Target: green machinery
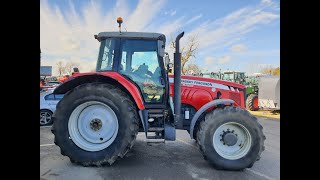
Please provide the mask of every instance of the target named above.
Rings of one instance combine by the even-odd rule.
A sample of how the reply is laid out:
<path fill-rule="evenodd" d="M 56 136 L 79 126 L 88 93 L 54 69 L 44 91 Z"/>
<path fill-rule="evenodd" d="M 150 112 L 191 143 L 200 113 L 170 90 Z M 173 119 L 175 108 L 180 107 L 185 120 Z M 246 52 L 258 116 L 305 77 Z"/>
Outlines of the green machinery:
<path fill-rule="evenodd" d="M 217 79 L 221 79 L 221 73 L 219 72 L 207 72 L 205 73 L 194 74 L 192 75 L 199 76 L 209 78 Z"/>
<path fill-rule="evenodd" d="M 228 81 L 230 81 L 245 85 L 246 87 L 246 105 L 248 109 L 252 111 L 256 111 L 259 109 L 258 100 L 258 83 L 259 77 L 256 75 L 251 76 L 247 76 L 246 77 L 245 72 L 231 71 L 226 71 L 222 72 L 210 72 L 194 74 L 192 75 L 198 76 L 216 79 L 220 79 Z"/>
<path fill-rule="evenodd" d="M 245 85 L 246 87 L 246 93 L 247 97 L 246 102 L 246 106 L 249 110 L 253 111 L 257 111 L 259 109 L 258 100 L 258 77 L 256 76 L 249 76 L 249 77 L 245 75 L 245 72 L 230 71 L 226 71 L 222 73 L 221 74 L 221 79 L 224 80 L 230 81 Z"/>
<path fill-rule="evenodd" d="M 204 73 L 194 74 L 192 75 L 210 78 L 226 80 L 226 81 L 230 81 L 245 85 L 246 87 L 246 93 L 247 97 L 246 104 L 247 108 L 252 111 L 255 111 L 259 109 L 258 102 L 258 76 L 249 76 L 249 77 L 245 75 L 245 72 L 229 71 L 226 71 L 222 72 L 208 72 Z"/>

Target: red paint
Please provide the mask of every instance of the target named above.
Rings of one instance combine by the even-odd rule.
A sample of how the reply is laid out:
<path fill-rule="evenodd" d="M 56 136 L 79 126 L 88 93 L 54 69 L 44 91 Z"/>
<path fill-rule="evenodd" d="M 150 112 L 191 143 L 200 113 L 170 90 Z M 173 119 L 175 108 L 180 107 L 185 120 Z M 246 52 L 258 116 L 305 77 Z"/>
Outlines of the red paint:
<path fill-rule="evenodd" d="M 117 81 L 127 89 L 135 101 L 135 102 L 140 110 L 146 109 L 145 108 L 144 103 L 139 91 L 139 89 L 133 84 L 117 72 L 93 72 L 89 73 L 75 73 L 71 76 L 74 77 L 90 75 L 100 75 L 107 76 Z"/>
<path fill-rule="evenodd" d="M 234 105 L 242 108 L 245 109 L 244 96 L 243 92 L 234 91 L 216 88 L 215 87 L 215 92 L 212 91 L 212 87 L 203 86 L 195 85 L 187 85 L 182 83 L 181 90 L 181 102 L 184 104 L 188 104 L 192 106 L 197 110 L 207 103 L 214 100 L 215 97 L 217 97 L 217 92 L 220 91 L 221 93 L 220 99 L 230 99 L 235 100 L 235 101 Z M 182 79 L 201 81 L 205 82 L 209 82 L 233 87 L 235 88 L 244 89 L 245 87 L 246 86 L 240 84 L 222 80 L 192 76 L 181 76 Z M 170 84 L 170 96 L 172 96 L 173 98 L 174 92 L 174 85 L 172 81 Z M 169 78 L 173 78 L 173 75 L 169 75 Z M 240 101 L 241 101 L 240 104 L 236 103 Z"/>
<path fill-rule="evenodd" d="M 188 104 L 192 106 L 197 110 L 207 103 L 214 100 L 217 95 L 217 92 L 220 90 L 221 94 L 220 98 L 224 99 L 232 99 L 236 101 L 235 106 L 240 106 L 241 108 L 245 108 L 244 101 L 244 93 L 240 92 L 222 89 L 216 88 L 214 92 L 212 91 L 212 87 L 201 86 L 197 85 L 188 85 L 182 84 L 181 92 L 181 102 L 184 104 Z M 139 89 L 133 84 L 117 72 L 93 72 L 89 73 L 73 73 L 72 77 L 84 76 L 89 75 L 100 75 L 107 76 L 117 81 L 125 87 L 129 92 L 132 96 L 140 110 L 145 109 L 142 97 L 141 97 Z M 193 76 L 182 76 L 182 79 L 194 80 L 214 83 L 229 86 L 236 88 L 244 89 L 246 87 L 240 84 L 227 81 L 220 80 Z M 174 88 L 174 84 L 170 82 L 170 96 L 173 96 Z M 169 78 L 173 78 L 173 75 L 169 75 Z M 236 103 L 240 101 L 240 104 Z"/>
<path fill-rule="evenodd" d="M 58 81 L 63 83 L 63 82 L 67 81 L 70 77 L 71 76 L 66 76 L 68 75 L 61 77 L 58 78 Z"/>
<path fill-rule="evenodd" d="M 258 109 L 259 108 L 258 103 L 258 97 L 253 100 L 253 105 L 255 109 Z"/>

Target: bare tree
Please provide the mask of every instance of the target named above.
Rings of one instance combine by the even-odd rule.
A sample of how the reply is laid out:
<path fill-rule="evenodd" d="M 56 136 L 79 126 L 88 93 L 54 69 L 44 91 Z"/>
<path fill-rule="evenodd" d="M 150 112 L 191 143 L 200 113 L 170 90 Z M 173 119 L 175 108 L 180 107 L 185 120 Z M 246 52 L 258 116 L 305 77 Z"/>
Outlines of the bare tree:
<path fill-rule="evenodd" d="M 66 69 L 66 68 L 63 63 L 64 62 L 60 61 L 56 63 L 57 69 L 59 76 L 61 76 L 65 73 Z"/>
<path fill-rule="evenodd" d="M 197 65 L 193 63 L 190 63 L 186 65 L 185 69 L 185 73 L 190 74 L 197 74 L 201 73 L 201 68 Z"/>
<path fill-rule="evenodd" d="M 196 51 L 198 48 L 198 46 L 197 37 L 193 35 L 188 38 L 186 45 L 182 46 L 181 46 L 180 50 L 181 54 L 181 62 L 182 74 L 185 74 L 186 72 L 186 66 L 185 66 L 187 62 L 191 59 L 191 57 L 195 58 Z M 172 40 L 171 41 L 170 47 L 173 49 L 175 49 L 175 42 L 176 41 Z"/>
<path fill-rule="evenodd" d="M 73 62 L 74 61 L 70 61 L 66 64 L 65 68 L 65 72 L 70 75 L 72 74 L 73 70 L 74 67 L 78 67 L 79 69 L 79 63 Z"/>

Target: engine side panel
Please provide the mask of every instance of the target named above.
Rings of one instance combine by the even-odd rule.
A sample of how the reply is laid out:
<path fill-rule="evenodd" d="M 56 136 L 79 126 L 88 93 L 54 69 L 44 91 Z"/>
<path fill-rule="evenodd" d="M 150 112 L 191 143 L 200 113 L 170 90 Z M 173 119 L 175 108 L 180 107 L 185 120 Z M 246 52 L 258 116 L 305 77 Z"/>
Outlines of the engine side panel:
<path fill-rule="evenodd" d="M 181 100 L 182 104 L 188 104 L 192 106 L 197 110 L 207 103 L 216 99 L 231 99 L 235 101 L 236 105 L 240 106 L 241 108 L 245 108 L 245 86 L 240 84 L 219 80 L 212 79 L 208 78 L 204 78 L 192 76 L 182 76 L 181 82 L 182 84 L 181 92 L 182 90 L 181 96 Z M 169 76 L 170 88 L 170 96 L 174 97 L 174 86 L 173 82 L 174 82 L 173 76 Z"/>

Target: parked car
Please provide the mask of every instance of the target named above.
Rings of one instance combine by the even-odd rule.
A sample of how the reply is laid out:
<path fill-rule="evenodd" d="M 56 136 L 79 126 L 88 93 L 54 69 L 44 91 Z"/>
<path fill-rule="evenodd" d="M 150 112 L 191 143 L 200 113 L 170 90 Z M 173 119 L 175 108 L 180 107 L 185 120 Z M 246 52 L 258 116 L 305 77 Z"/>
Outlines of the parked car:
<path fill-rule="evenodd" d="M 64 95 L 62 94 L 53 94 L 53 90 L 48 90 L 50 91 L 47 91 L 40 93 L 40 126 L 50 125 L 53 123 L 52 116 L 56 108 L 57 103 L 62 99 Z"/>

